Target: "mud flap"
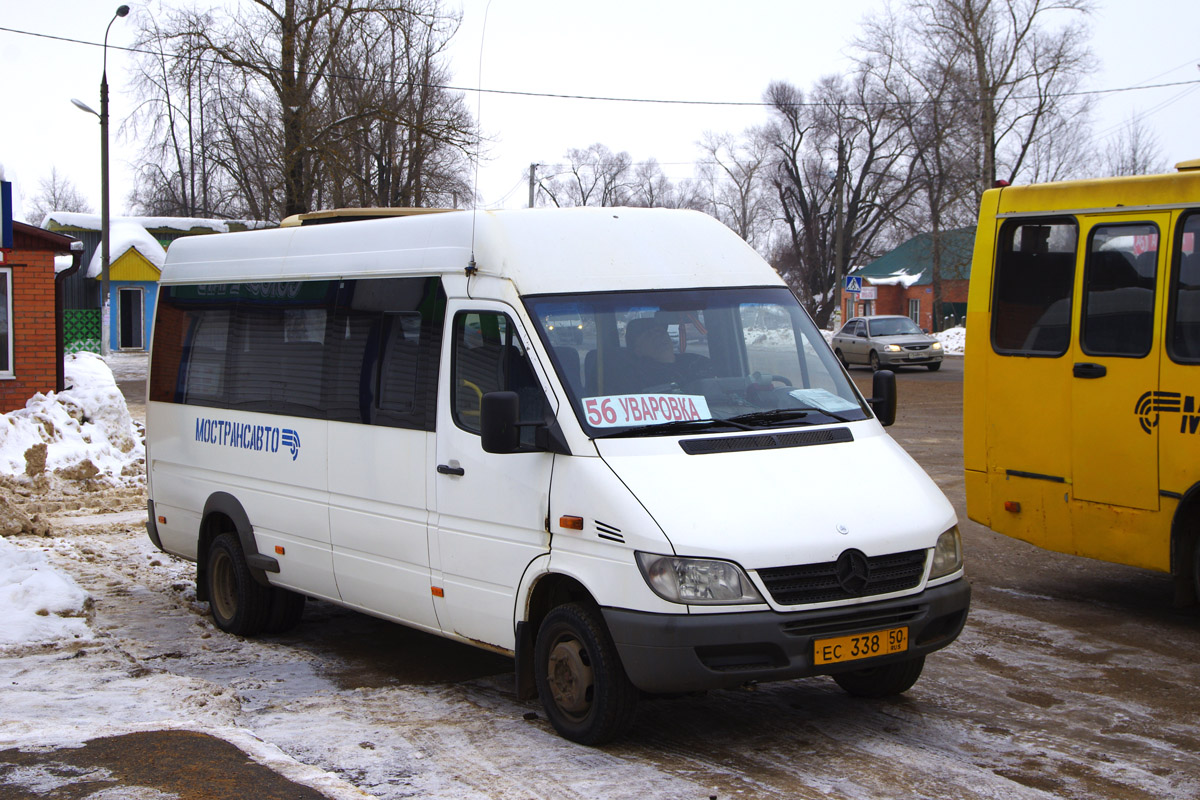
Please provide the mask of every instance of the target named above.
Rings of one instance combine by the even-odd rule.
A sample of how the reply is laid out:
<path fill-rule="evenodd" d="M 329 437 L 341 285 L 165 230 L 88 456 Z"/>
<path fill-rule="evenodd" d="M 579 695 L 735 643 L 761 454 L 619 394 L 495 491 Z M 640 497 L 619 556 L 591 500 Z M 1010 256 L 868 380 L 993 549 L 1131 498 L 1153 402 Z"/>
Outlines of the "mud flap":
<path fill-rule="evenodd" d="M 534 631 L 529 623 L 523 621 L 517 623 L 516 637 L 514 657 L 516 680 L 516 691 L 517 699 L 521 701 L 527 701 L 537 697 L 537 691 L 534 672 Z"/>

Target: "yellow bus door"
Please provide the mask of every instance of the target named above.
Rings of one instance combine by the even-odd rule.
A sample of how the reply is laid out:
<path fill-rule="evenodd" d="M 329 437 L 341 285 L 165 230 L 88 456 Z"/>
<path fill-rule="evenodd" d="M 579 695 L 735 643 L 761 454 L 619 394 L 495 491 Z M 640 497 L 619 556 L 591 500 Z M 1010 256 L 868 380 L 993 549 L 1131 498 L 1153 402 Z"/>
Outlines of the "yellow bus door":
<path fill-rule="evenodd" d="M 1131 508 L 1156 510 L 1159 506 L 1158 465 L 1159 417 L 1159 355 L 1163 304 L 1159 297 L 1169 213 L 1081 217 L 1081 278 L 1076 329 L 1071 349 L 1072 493 L 1075 499 Z"/>
<path fill-rule="evenodd" d="M 1200 209 L 1190 209 L 1181 215 L 1172 236 L 1170 266 L 1172 273 L 1168 286 L 1167 319 L 1161 365 L 1160 393 L 1153 399 L 1160 412 L 1158 429 L 1160 433 L 1160 490 L 1179 501 L 1200 479 Z M 1175 505 L 1164 506 L 1173 510 Z"/>

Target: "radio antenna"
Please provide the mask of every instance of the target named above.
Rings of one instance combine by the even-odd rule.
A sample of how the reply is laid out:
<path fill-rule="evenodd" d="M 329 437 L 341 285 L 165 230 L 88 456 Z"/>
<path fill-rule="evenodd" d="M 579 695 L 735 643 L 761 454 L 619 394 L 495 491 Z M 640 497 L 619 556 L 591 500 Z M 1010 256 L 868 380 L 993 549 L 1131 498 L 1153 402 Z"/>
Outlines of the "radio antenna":
<path fill-rule="evenodd" d="M 481 32 L 477 80 L 477 105 L 476 124 L 477 128 L 476 151 L 473 156 L 474 166 L 474 182 L 472 200 L 472 213 L 470 254 L 470 260 L 466 270 L 467 278 L 471 277 L 478 271 L 475 259 L 475 234 L 478 203 L 479 167 L 482 133 L 482 127 L 481 123 L 483 58 L 488 14 L 490 10 L 491 0 L 487 0 Z"/>

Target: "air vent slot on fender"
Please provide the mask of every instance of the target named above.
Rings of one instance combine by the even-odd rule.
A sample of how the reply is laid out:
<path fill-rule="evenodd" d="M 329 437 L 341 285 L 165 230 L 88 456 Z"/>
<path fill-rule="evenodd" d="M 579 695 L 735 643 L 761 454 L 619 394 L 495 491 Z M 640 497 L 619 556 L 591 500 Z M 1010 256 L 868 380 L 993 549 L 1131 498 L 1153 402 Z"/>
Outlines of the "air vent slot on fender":
<path fill-rule="evenodd" d="M 810 446 L 850 442 L 855 439 L 849 428 L 829 428 L 819 430 L 779 433 L 762 433 L 745 436 L 715 437 L 682 440 L 678 443 L 684 451 L 690 455 L 738 452 L 754 450 Z"/>

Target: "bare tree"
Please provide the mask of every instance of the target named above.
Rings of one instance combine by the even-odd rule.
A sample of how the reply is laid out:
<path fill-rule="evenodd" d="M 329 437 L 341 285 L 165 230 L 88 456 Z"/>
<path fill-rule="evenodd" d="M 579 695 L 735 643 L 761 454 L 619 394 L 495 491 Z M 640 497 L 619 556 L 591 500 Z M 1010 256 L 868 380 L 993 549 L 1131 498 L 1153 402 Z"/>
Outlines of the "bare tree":
<path fill-rule="evenodd" d="M 1118 176 L 1141 175 L 1165 172 L 1168 167 L 1162 153 L 1158 138 L 1154 132 L 1146 127 L 1143 120 L 1136 115 L 1132 115 L 1120 129 L 1109 138 L 1102 159 L 1102 168 L 1105 175 Z"/>
<path fill-rule="evenodd" d="M 1071 94 L 1093 63 L 1083 22 L 1075 18 L 1089 13 L 1093 0 L 917 0 L 913 3 L 914 27 L 939 64 L 961 64 L 961 73 L 974 103 L 978 161 L 977 190 L 979 194 L 1000 178 L 1010 182 L 1027 173 L 1040 146 L 1040 173 L 1063 169 L 1044 162 L 1055 152 L 1045 132 L 1057 118 L 1078 121 L 1085 99 Z M 1050 27 L 1055 20 L 1070 20 L 1055 30 Z"/>
<path fill-rule="evenodd" d="M 221 15 L 188 7 L 162 14 L 163 27 L 144 30 L 141 47 L 159 53 L 145 58 L 142 71 L 142 122 L 153 119 L 139 191 L 139 205 L 199 207 L 224 216 L 246 215 L 264 219 L 301 212 L 329 203 L 353 205 L 419 205 L 467 194 L 467 163 L 477 137 L 461 97 L 446 90 L 445 47 L 459 20 L 441 10 L 440 0 L 242 0 Z"/>
<path fill-rule="evenodd" d="M 765 93 L 774 119 L 767 134 L 774 152 L 772 183 L 777 194 L 787 238 L 775 254 L 775 266 L 807 305 L 819 326 L 827 325 L 837 305 L 838 287 L 848 265 L 862 263 L 874 255 L 881 240 L 911 200 L 913 190 L 911 148 L 902 122 L 869 71 L 860 70 L 847 81 L 834 77 L 822 79 L 809 102 L 800 90 L 786 83 L 773 83 Z"/>
<path fill-rule="evenodd" d="M 698 170 L 705 191 L 706 211 L 724 223 L 754 248 L 764 244 L 777 207 L 777 199 L 768 178 L 772 149 L 771 137 L 762 129 L 749 129 L 739 139 L 730 134 L 706 133 L 700 143 L 705 156 Z"/>
<path fill-rule="evenodd" d="M 911 147 L 914 200 L 899 218 L 899 228 L 908 236 L 929 232 L 931 243 L 932 318 L 935 331 L 939 329 L 942 315 L 942 278 L 947 252 L 943 232 L 972 223 L 976 213 L 976 144 L 971 134 L 973 105 L 964 94 L 969 82 L 963 80 L 964 51 L 939 52 L 925 47 L 915 39 L 912 28 L 889 9 L 881 16 L 868 19 L 857 42 L 860 65 L 875 77 L 905 128 Z"/>
<path fill-rule="evenodd" d="M 52 167 L 51 175 L 38 181 L 39 191 L 32 199 L 29 209 L 26 214 L 26 221 L 30 224 L 40 226 L 48 214 L 56 211 L 69 212 L 92 213 L 93 209 L 71 180 L 61 175 Z"/>
<path fill-rule="evenodd" d="M 547 177 L 539 181 L 539 187 L 552 204 L 559 207 L 588 206 L 621 206 L 629 203 L 633 181 L 632 159 L 627 152 L 614 153 L 602 144 L 596 143 L 584 149 L 568 149 L 566 164 L 552 167 Z"/>
<path fill-rule="evenodd" d="M 646 161 L 635 164 L 629 186 L 629 194 L 625 201 L 628 206 L 650 208 L 668 208 L 704 210 L 705 206 L 700 185 L 694 180 L 686 179 L 676 182 L 671 181 L 663 171 L 658 161 L 652 158 Z"/>

